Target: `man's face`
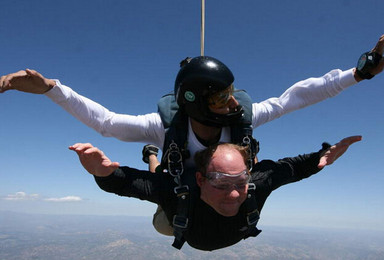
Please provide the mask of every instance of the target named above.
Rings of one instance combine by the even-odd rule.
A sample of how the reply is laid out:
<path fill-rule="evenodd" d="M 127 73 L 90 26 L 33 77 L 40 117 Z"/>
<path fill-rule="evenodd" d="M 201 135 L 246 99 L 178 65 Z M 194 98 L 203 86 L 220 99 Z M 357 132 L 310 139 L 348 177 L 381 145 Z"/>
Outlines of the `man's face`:
<path fill-rule="evenodd" d="M 209 109 L 214 113 L 219 114 L 226 114 L 230 113 L 235 112 L 235 110 L 239 105 L 238 101 L 236 99 L 233 95 L 234 88 L 232 84 L 231 86 L 230 86 L 226 89 L 220 92 L 216 93 L 208 98 Z"/>
<path fill-rule="evenodd" d="M 207 173 L 214 172 L 224 173 L 227 175 L 239 176 L 231 179 L 229 176 L 230 181 L 224 182 L 228 184 L 224 190 L 219 186 L 212 185 L 212 182 L 205 177 L 199 172 L 196 173 L 197 182 L 201 190 L 201 199 L 213 208 L 215 211 L 224 216 L 235 216 L 238 212 L 241 205 L 245 200 L 247 196 L 248 185 L 237 185 L 237 184 L 242 182 L 244 184 L 244 179 L 248 175 L 239 174 L 247 170 L 242 155 L 236 149 L 221 146 L 220 145 L 214 154 L 210 163 L 207 169 Z"/>

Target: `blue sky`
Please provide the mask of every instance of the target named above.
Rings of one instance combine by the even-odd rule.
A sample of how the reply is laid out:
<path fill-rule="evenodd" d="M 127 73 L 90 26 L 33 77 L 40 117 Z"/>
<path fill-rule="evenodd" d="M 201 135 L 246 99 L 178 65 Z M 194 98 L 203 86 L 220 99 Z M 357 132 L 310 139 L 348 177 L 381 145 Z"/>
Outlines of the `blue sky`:
<path fill-rule="evenodd" d="M 0 20 L 0 75 L 6 74 L 27 68 L 36 69 L 48 78 L 57 78 L 64 84 L 115 112 L 136 115 L 157 111 L 157 100 L 172 89 L 179 62 L 183 57 L 200 55 L 200 1 L 125 1 L 121 0 L 109 1 L 51 1 L 2 0 L 0 4 L 1 13 Z M 211 0 L 206 2 L 206 25 L 205 54 L 220 59 L 233 70 L 236 88 L 245 88 L 256 102 L 281 94 L 290 86 L 301 79 L 320 76 L 333 69 L 348 69 L 354 67 L 360 54 L 371 49 L 384 31 L 382 13 L 384 2 L 380 0 L 355 1 L 339 0 L 309 1 L 227 1 Z M 261 143 L 260 159 L 277 159 L 318 150 L 323 141 L 334 143 L 347 136 L 361 134 L 364 140 L 354 145 L 342 158 L 319 174 L 301 182 L 285 186 L 274 192 L 268 200 L 263 210 L 260 225 L 296 225 L 365 228 L 384 230 L 384 174 L 382 168 L 382 148 L 384 141 L 384 106 L 381 99 L 384 93 L 384 74 L 356 85 L 334 98 L 293 113 L 255 129 L 254 135 Z M 62 214 L 152 215 L 156 205 L 133 199 L 120 197 L 100 191 L 92 177 L 84 171 L 75 154 L 66 148 L 76 142 L 90 142 L 103 150 L 113 160 L 122 164 L 144 169 L 148 166 L 141 161 L 142 144 L 127 143 L 101 136 L 69 115 L 45 96 L 11 91 L 0 95 L 1 122 L 0 127 L 0 209 L 33 213 Z"/>

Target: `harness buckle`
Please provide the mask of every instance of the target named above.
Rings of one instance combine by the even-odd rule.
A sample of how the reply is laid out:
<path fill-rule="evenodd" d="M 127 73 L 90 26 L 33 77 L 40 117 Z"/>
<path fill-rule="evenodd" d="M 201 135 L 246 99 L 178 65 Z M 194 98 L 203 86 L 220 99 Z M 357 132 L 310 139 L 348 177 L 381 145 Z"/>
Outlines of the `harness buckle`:
<path fill-rule="evenodd" d="M 178 186 L 174 188 L 174 192 L 177 196 L 178 197 L 182 197 L 180 198 L 185 199 L 185 196 L 188 195 L 189 195 L 189 186 L 187 185 L 181 185 L 183 186 Z"/>
<path fill-rule="evenodd" d="M 241 144 L 248 147 L 249 156 L 248 161 L 248 163 L 249 171 L 252 172 L 253 167 L 255 163 L 255 161 L 254 161 L 256 156 L 259 151 L 259 142 L 250 135 L 245 135 L 242 141 L 243 143 Z"/>
<path fill-rule="evenodd" d="M 174 215 L 173 220 L 173 226 L 178 228 L 185 229 L 187 228 L 188 224 L 189 221 L 187 217 L 185 217 L 178 215 Z"/>
<path fill-rule="evenodd" d="M 248 190 L 256 190 L 256 185 L 253 183 L 248 183 Z"/>
<path fill-rule="evenodd" d="M 259 216 L 259 212 L 256 208 L 255 210 L 247 214 L 247 220 L 248 226 L 256 226 L 257 222 L 258 224 Z"/>
<path fill-rule="evenodd" d="M 247 213 L 247 220 L 248 226 L 256 226 L 257 223 L 260 217 L 259 212 L 255 205 L 255 209 L 252 211 Z M 255 196 L 254 190 L 255 191 L 256 189 L 256 185 L 253 183 L 248 183 L 248 199 L 251 199 L 252 195 Z M 252 201 L 255 201 L 255 198 L 252 198 Z M 251 202 L 250 200 L 249 202 Z"/>
<path fill-rule="evenodd" d="M 168 172 L 174 177 L 176 177 L 181 176 L 184 170 L 183 166 L 182 157 L 181 153 L 176 143 L 174 142 L 172 142 L 169 147 L 168 152 Z"/>

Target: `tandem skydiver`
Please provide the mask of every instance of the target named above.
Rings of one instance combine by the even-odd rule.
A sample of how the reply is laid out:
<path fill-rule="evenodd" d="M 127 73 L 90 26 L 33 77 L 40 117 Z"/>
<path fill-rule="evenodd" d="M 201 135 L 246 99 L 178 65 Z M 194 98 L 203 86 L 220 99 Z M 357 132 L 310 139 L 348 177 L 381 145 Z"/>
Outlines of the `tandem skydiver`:
<path fill-rule="evenodd" d="M 297 83 L 288 89 L 278 98 L 271 98 L 259 103 L 252 103 L 248 95 L 243 91 L 235 90 L 233 85 L 234 79 L 232 73 L 226 65 L 214 58 L 205 56 L 197 57 L 187 61 L 181 68 L 176 78 L 174 93 L 163 98 L 159 103 L 159 112 L 138 116 L 118 114 L 111 112 L 100 105 L 78 94 L 58 81 L 47 79 L 37 72 L 31 70 L 21 71 L 1 77 L 0 82 L 0 93 L 12 89 L 32 93 L 43 93 L 81 121 L 105 136 L 112 136 L 124 141 L 150 143 L 163 148 L 163 155 L 168 155 L 172 144 L 175 143 L 185 164 L 178 167 L 193 165 L 193 155 L 197 152 L 216 142 L 251 143 L 251 154 L 255 155 L 258 150 L 258 143 L 252 139 L 252 129 L 290 112 L 332 97 L 363 79 L 369 79 L 381 72 L 384 67 L 382 56 L 384 49 L 384 34 L 372 50 L 361 55 L 357 67 L 346 71 L 334 70 L 319 78 L 311 78 Z M 164 157 L 162 165 L 172 165 L 166 159 L 171 157 Z M 167 170 L 172 173 L 172 168 Z M 176 133 L 186 133 L 181 135 Z"/>
<path fill-rule="evenodd" d="M 291 158 L 285 158 L 278 161 L 264 160 L 255 164 L 250 173 L 248 164 L 249 156 L 247 147 L 227 143 L 214 145 L 195 154 L 196 169 L 191 172 L 185 172 L 186 176 L 195 177 L 188 182 L 188 187 L 182 187 L 184 192 L 175 194 L 174 190 L 180 188 L 170 174 L 159 174 L 127 167 L 119 167 L 119 163 L 111 161 L 103 152 L 89 144 L 78 143 L 69 148 L 78 154 L 80 161 L 86 170 L 93 175 L 100 188 L 107 192 L 111 192 L 121 196 L 133 197 L 152 202 L 162 207 L 170 223 L 178 224 L 186 223 L 186 227 L 179 229 L 182 233 L 175 233 L 175 240 L 173 246 L 180 249 L 186 241 L 190 246 L 202 250 L 214 250 L 233 245 L 243 239 L 256 236 L 261 232 L 256 226 L 262 209 L 267 198 L 272 191 L 283 185 L 301 180 L 315 174 L 325 166 L 331 164 L 345 152 L 351 144 L 361 140 L 361 136 L 353 136 L 344 139 L 332 146 L 324 142 L 320 151 Z M 182 221 L 184 217 L 186 221 Z"/>
<path fill-rule="evenodd" d="M 230 141 L 230 127 L 225 127 L 242 114 L 241 108 L 246 106 L 239 103 L 232 94 L 234 78 L 232 73 L 226 65 L 216 59 L 208 57 L 196 57 L 187 64 L 181 67 L 176 79 L 174 91 L 177 97 L 177 105 L 183 108 L 188 117 L 188 148 L 190 155 L 189 161 L 193 164 L 193 154 L 209 145 L 218 141 Z M 159 113 L 153 113 L 137 116 L 114 113 L 97 103 L 77 93 L 70 88 L 61 84 L 60 81 L 46 78 L 36 71 L 30 70 L 25 70 L 5 75 L 0 78 L 0 93 L 13 89 L 29 93 L 44 94 L 82 122 L 105 136 L 111 136 L 123 141 L 148 143 L 163 148 L 165 137 L 166 128 Z M 382 35 L 374 48 L 360 57 L 357 68 L 353 68 L 345 71 L 334 70 L 318 78 L 311 78 L 298 82 L 286 90 L 280 97 L 270 98 L 261 102 L 251 104 L 251 127 L 255 128 L 288 113 L 305 107 L 335 96 L 349 87 L 364 79 L 369 79 L 383 71 L 384 63 L 382 57 L 384 50 L 384 35 Z"/>

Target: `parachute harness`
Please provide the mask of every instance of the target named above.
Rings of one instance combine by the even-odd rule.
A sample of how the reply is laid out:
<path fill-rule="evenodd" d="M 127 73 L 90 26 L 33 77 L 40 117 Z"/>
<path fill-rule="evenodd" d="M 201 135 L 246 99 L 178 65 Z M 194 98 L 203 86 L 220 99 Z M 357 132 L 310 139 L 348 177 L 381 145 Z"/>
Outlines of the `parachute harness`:
<path fill-rule="evenodd" d="M 189 221 L 188 216 L 189 209 L 190 203 L 190 191 L 188 185 L 182 185 L 181 175 L 182 175 L 184 171 L 183 162 L 183 158 L 179 148 L 176 143 L 172 141 L 167 152 L 168 154 L 168 171 L 171 176 L 175 178 L 175 182 L 179 185 L 175 187 L 174 190 L 178 200 L 177 213 L 173 218 L 173 222 L 174 234 L 175 238 L 172 246 L 180 250 L 185 242 L 183 232 L 187 230 Z"/>

